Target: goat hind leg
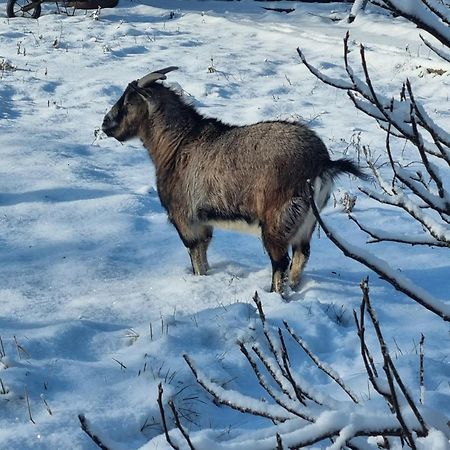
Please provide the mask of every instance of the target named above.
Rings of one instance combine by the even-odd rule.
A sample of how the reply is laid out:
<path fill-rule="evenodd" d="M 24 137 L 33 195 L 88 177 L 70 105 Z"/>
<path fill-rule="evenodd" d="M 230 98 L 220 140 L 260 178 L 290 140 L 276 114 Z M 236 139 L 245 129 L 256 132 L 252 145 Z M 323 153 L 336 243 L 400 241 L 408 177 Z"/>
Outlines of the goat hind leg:
<path fill-rule="evenodd" d="M 310 255 L 310 245 L 308 241 L 297 244 L 293 244 L 292 248 L 293 252 L 292 262 L 291 264 L 289 276 L 289 285 L 293 288 L 298 284 L 300 276 L 301 275 Z"/>
<path fill-rule="evenodd" d="M 310 255 L 310 242 L 316 225 L 316 221 L 311 209 L 309 208 L 293 238 L 291 240 L 293 257 L 291 267 L 290 266 L 289 282 L 291 287 L 295 287 L 298 283 L 301 275 Z"/>

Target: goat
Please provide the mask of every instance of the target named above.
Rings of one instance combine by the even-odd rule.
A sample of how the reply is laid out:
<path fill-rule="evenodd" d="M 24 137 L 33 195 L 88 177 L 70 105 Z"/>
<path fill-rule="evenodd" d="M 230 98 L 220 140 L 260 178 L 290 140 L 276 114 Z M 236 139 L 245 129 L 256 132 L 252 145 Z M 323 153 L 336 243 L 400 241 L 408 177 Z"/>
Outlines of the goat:
<path fill-rule="evenodd" d="M 283 294 L 288 280 L 291 286 L 295 286 L 310 255 L 310 242 L 316 221 L 311 209 L 308 193 L 308 179 L 314 184 L 314 200 L 319 210 L 323 208 L 329 198 L 334 179 L 344 172 L 362 178 L 366 175 L 348 158 L 332 161 L 322 140 L 305 125 L 283 121 L 269 121 L 243 126 L 228 125 L 214 118 L 205 118 L 173 91 L 157 81 L 167 79 L 165 74 L 178 68 L 172 66 L 149 74 L 129 84 L 120 98 L 104 118 L 102 129 L 106 135 L 122 142 L 138 136 L 147 149 L 156 169 L 157 189 L 162 204 L 190 255 L 193 274 L 204 275 L 208 271 L 207 249 L 213 234 L 213 226 L 222 226 L 241 230 L 247 228 L 259 230 L 272 265 L 272 279 L 271 290 Z M 292 263 L 289 256 L 289 246 L 292 246 Z"/>

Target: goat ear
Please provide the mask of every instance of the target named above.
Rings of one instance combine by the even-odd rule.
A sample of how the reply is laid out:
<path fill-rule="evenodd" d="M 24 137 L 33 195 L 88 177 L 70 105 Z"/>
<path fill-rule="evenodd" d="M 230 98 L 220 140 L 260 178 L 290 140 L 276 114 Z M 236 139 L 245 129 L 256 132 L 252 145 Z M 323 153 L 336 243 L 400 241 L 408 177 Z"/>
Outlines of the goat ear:
<path fill-rule="evenodd" d="M 138 86 L 142 88 L 145 87 L 158 80 L 165 80 L 167 77 L 164 75 L 167 73 L 174 70 L 176 70 L 179 68 L 176 66 L 171 66 L 166 68 L 155 71 L 145 76 L 138 80 Z"/>

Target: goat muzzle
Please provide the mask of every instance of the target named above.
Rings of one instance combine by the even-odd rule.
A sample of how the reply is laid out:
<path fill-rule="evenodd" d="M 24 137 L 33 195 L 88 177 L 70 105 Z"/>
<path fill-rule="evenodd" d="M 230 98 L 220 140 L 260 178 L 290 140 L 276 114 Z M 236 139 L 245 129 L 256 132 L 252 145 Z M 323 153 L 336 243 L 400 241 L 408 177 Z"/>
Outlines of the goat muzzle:
<path fill-rule="evenodd" d="M 102 131 L 109 137 L 114 137 L 114 131 L 117 126 L 117 123 L 107 114 L 104 118 L 102 125 Z"/>

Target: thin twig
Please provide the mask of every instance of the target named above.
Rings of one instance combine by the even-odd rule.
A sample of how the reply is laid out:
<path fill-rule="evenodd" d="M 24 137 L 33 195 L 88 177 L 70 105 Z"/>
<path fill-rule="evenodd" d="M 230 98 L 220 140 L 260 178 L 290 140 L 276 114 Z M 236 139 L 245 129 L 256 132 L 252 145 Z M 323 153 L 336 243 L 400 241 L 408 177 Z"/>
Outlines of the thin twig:
<path fill-rule="evenodd" d="M 420 37 L 426 46 L 441 58 L 445 61 L 450 63 L 450 55 L 438 48 L 426 39 L 421 35 L 420 36 Z"/>
<path fill-rule="evenodd" d="M 42 399 L 47 411 L 50 414 L 48 415 L 53 415 L 53 413 L 48 403 L 44 397 L 43 396 L 42 394 Z"/>
<path fill-rule="evenodd" d="M 416 16 L 406 8 L 404 9 L 399 9 L 396 4 L 394 4 L 389 0 L 383 0 L 383 3 L 393 12 L 405 18 L 419 27 L 427 31 L 447 47 L 450 47 L 450 40 L 447 36 L 440 32 L 437 28 L 422 20 L 422 16 L 419 12 Z M 415 11 L 414 7 L 411 11 Z M 431 11 L 426 11 L 429 13 Z"/>
<path fill-rule="evenodd" d="M 360 229 L 362 231 L 369 235 L 373 239 L 366 241 L 369 243 L 392 242 L 416 246 L 416 245 L 434 247 L 448 247 L 448 244 L 443 242 L 437 241 L 433 238 L 426 239 L 426 238 L 402 236 L 388 235 L 384 236 L 369 228 L 359 222 L 353 215 L 349 214 L 348 216 Z"/>
<path fill-rule="evenodd" d="M 159 408 L 163 429 L 166 439 L 167 443 L 175 450 L 179 450 L 179 449 L 172 441 L 169 434 L 166 419 L 162 398 L 163 394 L 163 390 L 162 383 L 159 383 L 158 388 L 158 397 L 157 401 Z"/>
<path fill-rule="evenodd" d="M 264 365 L 267 370 L 274 380 L 278 385 L 283 393 L 287 396 L 293 401 L 295 397 L 295 393 L 291 393 L 284 384 L 275 367 L 269 362 L 269 358 L 262 351 L 258 346 L 254 345 L 253 344 L 252 349 Z"/>
<path fill-rule="evenodd" d="M 320 360 L 308 347 L 302 338 L 296 335 L 296 334 L 290 327 L 286 321 L 283 321 L 285 327 L 291 336 L 311 359 L 317 367 L 321 370 L 326 374 L 340 386 L 352 400 L 355 403 L 359 403 L 357 397 L 335 372 L 331 370 L 323 364 Z"/>
<path fill-rule="evenodd" d="M 6 354 L 3 343 L 1 336 L 0 337 L 0 358 L 2 358 L 6 356 Z"/>
<path fill-rule="evenodd" d="M 428 428 L 425 422 L 407 389 L 406 388 L 391 358 L 384 340 L 379 323 L 372 308 L 370 303 L 368 282 L 366 281 L 361 283 L 361 288 L 363 291 L 363 299 L 366 304 L 368 313 L 371 318 L 378 339 L 381 347 L 383 356 L 388 365 L 390 370 L 396 381 L 408 404 L 416 417 L 422 428 L 424 436 L 428 434 Z"/>
<path fill-rule="evenodd" d="M 168 404 L 172 411 L 172 413 L 174 417 L 175 423 L 177 427 L 178 428 L 188 444 L 188 445 L 191 450 L 195 450 L 195 448 L 192 443 L 188 434 L 181 424 L 181 421 L 180 421 L 178 412 L 174 404 L 173 400 L 169 400 Z"/>
<path fill-rule="evenodd" d="M 441 200 L 445 199 L 445 189 L 442 181 L 430 163 L 423 143 L 423 139 L 419 131 L 416 119 L 413 113 L 414 109 L 414 97 L 412 97 L 412 91 L 410 91 L 410 96 L 412 104 L 411 107 L 412 108 L 411 115 L 411 122 L 414 135 L 416 140 L 415 145 L 418 150 L 422 160 L 422 162 L 430 177 L 435 183 L 437 187 L 439 196 Z M 429 204 L 432 208 L 444 213 L 449 214 L 450 212 L 450 207 L 447 203 L 446 207 L 442 208 L 438 205 L 434 203 L 430 203 L 428 199 L 420 194 L 420 192 L 416 193 L 412 188 L 413 192 L 425 202 Z M 409 81 L 407 79 L 407 83 L 410 89 Z"/>
<path fill-rule="evenodd" d="M 128 368 L 123 364 L 123 363 L 118 360 L 114 358 L 112 358 L 112 360 L 119 364 L 121 368 L 122 369 L 124 370 Z"/>
<path fill-rule="evenodd" d="M 419 344 L 419 381 L 420 389 L 420 400 L 419 400 L 422 405 L 425 403 L 425 397 L 424 376 L 424 346 L 425 336 L 421 333 L 421 338 Z"/>
<path fill-rule="evenodd" d="M 27 406 L 29 418 L 30 421 L 34 424 L 36 423 L 33 418 L 32 416 L 30 403 L 27 386 L 25 386 L 25 394 Z"/>
<path fill-rule="evenodd" d="M 372 356 L 365 342 L 365 304 L 362 300 L 360 308 L 360 326 L 362 337 L 362 341 L 364 353 L 367 355 L 369 366 L 373 374 L 377 379 L 378 377 L 378 373 Z M 356 321 L 357 327 L 358 325 L 358 321 Z M 366 279 L 368 282 L 368 277 Z M 354 311 L 354 312 L 356 316 L 356 312 Z"/>
<path fill-rule="evenodd" d="M 257 292 L 256 291 L 253 300 L 257 307 L 263 330 L 264 335 L 268 344 L 270 352 L 272 353 L 279 368 L 283 377 L 289 382 L 293 389 L 295 395 L 298 401 L 299 401 L 304 405 L 306 405 L 305 401 L 302 397 L 301 392 L 292 377 L 289 371 L 289 366 L 286 371 L 286 365 L 282 355 L 279 350 L 277 350 L 276 346 L 266 324 L 266 320 L 264 311 L 262 305 L 261 301 Z M 274 378 L 278 383 L 277 378 Z"/>
<path fill-rule="evenodd" d="M 284 368 L 286 373 L 286 377 L 292 386 L 299 402 L 305 404 L 305 397 L 313 401 L 320 405 L 320 401 L 316 400 L 302 389 L 295 380 L 290 369 L 290 364 L 288 354 L 280 328 L 278 330 L 281 346 L 281 355 L 283 363 Z"/>
<path fill-rule="evenodd" d="M 104 444 L 97 435 L 93 434 L 89 427 L 87 422 L 85 416 L 79 413 L 78 418 L 80 422 L 81 428 L 91 439 L 100 449 L 105 450 L 110 450 L 109 447 Z"/>
<path fill-rule="evenodd" d="M 31 356 L 28 352 L 23 346 L 19 344 L 17 339 L 16 336 L 13 336 L 16 345 L 16 349 L 18 354 L 19 359 L 22 359 L 22 353 L 26 355 L 27 358 L 31 358 Z"/>
<path fill-rule="evenodd" d="M 277 434 L 276 432 L 276 440 L 277 444 L 276 446 L 276 450 L 283 450 L 282 438 L 281 437 L 278 432 Z"/>
<path fill-rule="evenodd" d="M 359 187 L 359 190 L 372 199 L 380 203 L 400 208 L 408 214 L 436 239 L 444 245 L 441 246 L 450 248 L 450 243 L 446 235 L 444 228 L 430 216 L 426 216 L 421 209 L 412 199 L 408 199 L 402 194 L 397 195 L 395 194 L 390 197 L 381 195 L 375 191 L 369 190 L 363 187 Z M 445 221 L 443 214 L 441 218 Z"/>
<path fill-rule="evenodd" d="M 358 320 L 357 314 L 355 310 L 353 311 L 359 339 L 360 339 L 361 353 L 365 367 L 367 373 L 371 384 L 377 393 L 383 397 L 384 397 L 392 413 L 394 413 L 392 405 L 392 400 L 390 394 L 385 391 L 378 383 L 378 374 L 374 363 L 373 358 L 366 344 L 365 339 L 365 304 L 362 300 L 360 307 L 360 319 Z"/>
<path fill-rule="evenodd" d="M 414 450 L 417 449 L 413 436 L 404 419 L 401 411 L 394 384 L 394 378 L 399 382 L 399 378 L 391 359 L 389 353 L 388 349 L 383 337 L 379 323 L 374 311 L 371 306 L 369 295 L 369 289 L 367 279 L 361 283 L 360 287 L 363 293 L 363 299 L 375 330 L 376 335 L 379 342 L 381 352 L 384 361 L 383 366 L 386 376 L 391 394 L 392 404 L 397 418 L 404 431 L 409 446 Z M 423 427 L 423 418 L 421 423 L 424 434 L 428 434 L 426 428 Z"/>
<path fill-rule="evenodd" d="M 253 406 L 251 407 L 247 404 L 240 404 L 235 401 L 230 401 L 229 399 L 223 398 L 212 388 L 212 383 L 205 382 L 205 380 L 199 376 L 199 374 L 193 363 L 187 355 L 183 355 L 184 358 L 195 377 L 197 381 L 202 387 L 206 391 L 211 395 L 218 404 L 222 404 L 244 413 L 248 413 L 257 416 L 265 417 L 273 421 L 280 422 L 284 422 L 287 420 L 292 418 L 288 412 L 289 411 L 282 410 L 286 413 L 282 415 L 272 413 L 268 411 L 267 404 L 262 408 L 259 409 Z M 247 398 L 243 396 L 244 403 Z M 273 407 L 278 406 L 276 405 L 272 405 Z"/>
<path fill-rule="evenodd" d="M 391 123 L 389 123 L 386 133 L 386 148 L 394 178 L 398 178 L 401 182 L 411 190 L 414 195 L 434 210 L 440 213 L 448 214 L 450 213 L 449 204 L 442 207 L 437 203 L 444 203 L 442 197 L 437 200 L 432 198 L 430 193 L 427 188 L 424 192 L 422 185 L 417 185 L 414 180 L 406 176 L 399 170 L 396 167 L 398 163 L 394 160 L 390 145 L 391 127 Z M 422 158 L 422 163 L 425 167 L 431 176 L 431 172 L 436 178 L 436 175 L 430 165 L 423 146 L 423 141 L 417 128 L 417 125 L 413 115 L 411 115 L 413 132 L 415 137 L 413 142 Z M 431 227 L 419 217 L 415 217 L 416 220 L 421 222 L 435 239 L 442 241 L 449 243 L 446 239 L 442 239 L 440 235 L 434 232 L 433 227 Z M 441 180 L 435 183 L 440 187 L 440 195 L 445 196 L 445 192 L 443 188 Z"/>
<path fill-rule="evenodd" d="M 435 124 L 422 107 L 416 102 L 415 98 L 410 81 L 407 79 L 406 85 L 411 102 L 414 112 L 419 120 L 420 124 L 432 137 L 435 144 L 440 151 L 443 158 L 450 166 L 450 160 L 448 156 L 448 153 L 444 150 L 443 145 L 450 147 L 450 143 L 449 140 L 445 140 L 444 137 L 439 135 L 438 131 L 439 127 Z M 445 134 L 444 132 L 439 134 Z"/>
<path fill-rule="evenodd" d="M 244 344 L 240 342 L 239 346 L 241 351 L 251 366 L 253 371 L 257 378 L 259 383 L 275 402 L 285 409 L 293 414 L 298 417 L 300 417 L 309 422 L 315 422 L 315 417 L 306 414 L 302 412 L 297 411 L 297 409 L 291 406 L 274 391 L 261 373 L 255 361 Z"/>

